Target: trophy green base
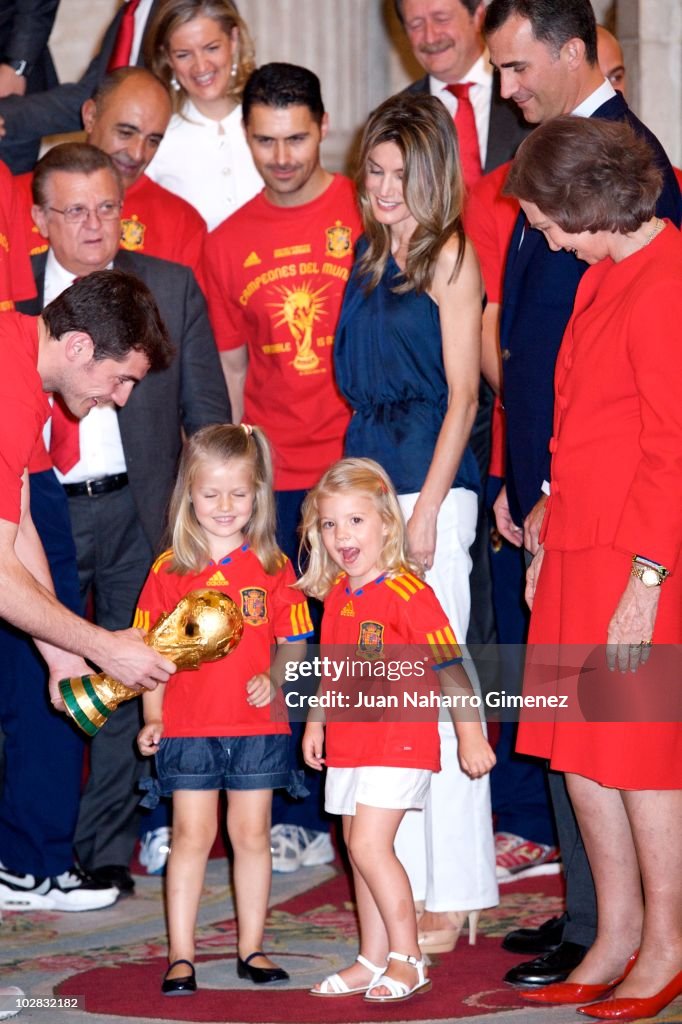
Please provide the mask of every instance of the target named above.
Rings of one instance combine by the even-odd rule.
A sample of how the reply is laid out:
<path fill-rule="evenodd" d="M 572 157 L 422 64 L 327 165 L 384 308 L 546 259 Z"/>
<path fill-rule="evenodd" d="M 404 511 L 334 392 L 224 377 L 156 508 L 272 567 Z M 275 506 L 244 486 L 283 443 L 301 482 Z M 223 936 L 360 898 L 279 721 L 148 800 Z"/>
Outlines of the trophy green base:
<path fill-rule="evenodd" d="M 115 708 L 108 708 L 100 699 L 93 684 L 93 676 L 86 675 L 79 677 L 73 677 L 60 681 L 59 686 L 60 693 L 64 701 L 67 712 L 78 727 L 89 736 L 95 736 L 99 730 L 108 720 Z"/>

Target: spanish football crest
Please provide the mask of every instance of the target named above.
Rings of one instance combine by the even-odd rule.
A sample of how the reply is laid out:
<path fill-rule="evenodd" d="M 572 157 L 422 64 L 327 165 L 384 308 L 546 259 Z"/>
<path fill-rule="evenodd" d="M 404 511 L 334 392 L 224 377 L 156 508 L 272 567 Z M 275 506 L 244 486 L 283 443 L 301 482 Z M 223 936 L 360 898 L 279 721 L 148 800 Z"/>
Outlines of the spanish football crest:
<path fill-rule="evenodd" d="M 372 621 L 365 621 L 360 624 L 360 630 L 356 655 L 370 660 L 380 659 L 383 653 L 383 641 L 384 627 L 382 624 Z"/>
<path fill-rule="evenodd" d="M 267 623 L 267 597 L 265 589 L 257 587 L 241 588 L 240 592 L 242 599 L 242 614 L 245 622 L 253 626 L 258 626 Z"/>
<path fill-rule="evenodd" d="M 343 258 L 351 252 L 352 230 L 350 227 L 342 225 L 341 221 L 336 221 L 335 225 L 326 229 L 325 233 L 326 237 L 326 247 L 325 254 L 337 258 Z"/>
<path fill-rule="evenodd" d="M 143 249 L 146 226 L 139 221 L 137 215 L 134 215 L 130 218 L 121 220 L 121 245 L 125 250 L 132 251 L 137 251 Z"/>

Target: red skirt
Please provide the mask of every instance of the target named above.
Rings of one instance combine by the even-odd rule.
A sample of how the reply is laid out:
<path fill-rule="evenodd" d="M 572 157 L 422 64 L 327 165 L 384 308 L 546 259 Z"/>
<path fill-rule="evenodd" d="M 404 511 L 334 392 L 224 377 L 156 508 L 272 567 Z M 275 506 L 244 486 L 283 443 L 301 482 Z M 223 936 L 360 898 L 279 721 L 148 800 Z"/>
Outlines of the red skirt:
<path fill-rule="evenodd" d="M 605 648 L 608 626 L 629 577 L 632 556 L 604 547 L 578 551 L 546 551 L 536 592 L 530 625 L 528 662 L 523 693 L 547 691 L 548 649 L 557 652 L 556 688 L 561 692 L 572 691 L 575 701 L 572 712 L 523 712 L 519 727 L 516 751 L 548 759 L 552 769 L 579 774 L 613 788 L 632 790 L 682 789 L 682 728 L 679 711 L 682 694 L 681 649 L 682 637 L 682 570 L 667 578 L 662 587 L 653 637 L 654 647 L 648 664 L 634 673 L 609 672 L 605 667 Z M 588 659 L 588 669 L 569 681 L 577 653 L 589 649 L 588 645 L 597 645 Z M 587 720 L 574 712 L 579 703 Z M 557 645 L 550 649 L 533 645 Z"/>

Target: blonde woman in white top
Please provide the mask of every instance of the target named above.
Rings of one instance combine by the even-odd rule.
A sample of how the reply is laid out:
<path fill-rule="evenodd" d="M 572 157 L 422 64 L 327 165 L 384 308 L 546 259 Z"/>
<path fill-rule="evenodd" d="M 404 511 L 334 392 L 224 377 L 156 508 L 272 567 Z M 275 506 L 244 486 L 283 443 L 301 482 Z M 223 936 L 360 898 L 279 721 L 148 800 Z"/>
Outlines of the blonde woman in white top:
<path fill-rule="evenodd" d="M 261 190 L 263 182 L 254 165 L 242 131 L 241 96 L 244 83 L 255 66 L 253 47 L 247 28 L 231 0 L 169 0 L 160 6 L 150 31 L 147 55 L 148 64 L 169 88 L 173 102 L 174 113 L 163 140 L 147 172 L 152 179 L 191 203 L 203 216 L 210 231 Z"/>

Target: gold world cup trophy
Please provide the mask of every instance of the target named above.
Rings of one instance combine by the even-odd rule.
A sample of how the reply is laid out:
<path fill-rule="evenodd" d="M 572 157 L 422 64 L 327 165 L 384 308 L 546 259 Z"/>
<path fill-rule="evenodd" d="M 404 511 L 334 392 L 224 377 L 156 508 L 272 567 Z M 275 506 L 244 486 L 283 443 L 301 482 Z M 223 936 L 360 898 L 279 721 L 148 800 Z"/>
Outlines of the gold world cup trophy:
<path fill-rule="evenodd" d="M 218 660 L 229 654 L 240 642 L 243 631 L 243 618 L 237 604 L 228 596 L 214 589 L 197 589 L 185 595 L 171 612 L 162 614 L 144 639 L 146 643 L 175 663 L 179 670 L 197 669 L 201 663 Z M 94 736 L 120 704 L 140 695 L 104 673 L 100 673 L 61 680 L 59 688 L 68 713 L 79 727 L 90 736 Z"/>

